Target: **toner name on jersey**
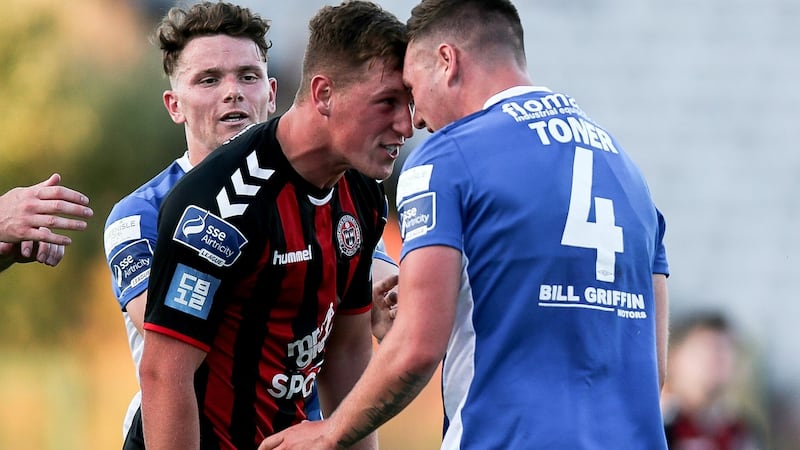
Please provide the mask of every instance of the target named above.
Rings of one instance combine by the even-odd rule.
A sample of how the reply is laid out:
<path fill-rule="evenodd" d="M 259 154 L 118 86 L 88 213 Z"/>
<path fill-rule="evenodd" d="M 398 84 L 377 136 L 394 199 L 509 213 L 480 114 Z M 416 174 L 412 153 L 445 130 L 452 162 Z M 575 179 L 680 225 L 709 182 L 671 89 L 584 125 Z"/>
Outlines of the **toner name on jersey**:
<path fill-rule="evenodd" d="M 611 138 L 607 132 L 590 121 L 577 104 L 574 99 L 563 94 L 550 94 L 538 99 L 531 99 L 520 103 L 513 101 L 504 102 L 501 107 L 502 111 L 518 122 L 542 119 L 528 124 L 529 129 L 535 131 L 543 145 L 551 145 L 553 140 L 560 143 L 574 142 L 590 146 L 594 148 L 614 153 L 619 153 L 615 147 Z M 565 117 L 552 117 L 552 116 L 571 114 Z"/>

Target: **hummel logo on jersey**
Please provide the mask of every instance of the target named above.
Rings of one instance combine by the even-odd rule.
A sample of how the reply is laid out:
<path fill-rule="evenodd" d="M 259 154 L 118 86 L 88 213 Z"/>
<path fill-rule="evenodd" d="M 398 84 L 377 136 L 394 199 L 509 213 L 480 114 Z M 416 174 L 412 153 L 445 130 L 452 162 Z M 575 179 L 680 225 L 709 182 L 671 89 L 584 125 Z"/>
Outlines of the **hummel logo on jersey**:
<path fill-rule="evenodd" d="M 220 214 L 223 219 L 244 214 L 250 203 L 242 203 L 232 202 L 227 190 L 224 186 L 218 194 L 216 198 Z M 234 193 L 239 196 L 254 197 L 260 189 L 259 185 L 248 184 L 244 180 L 240 169 L 237 169 L 231 177 L 233 185 Z M 260 168 L 255 150 L 246 158 L 247 164 L 247 171 L 250 176 L 258 179 L 266 181 L 274 174 L 275 170 Z"/>
<path fill-rule="evenodd" d="M 313 255 L 312 254 L 311 245 L 309 244 L 306 249 L 291 252 L 281 253 L 275 250 L 273 257 L 273 265 L 285 265 L 300 262 L 308 261 L 312 260 Z"/>

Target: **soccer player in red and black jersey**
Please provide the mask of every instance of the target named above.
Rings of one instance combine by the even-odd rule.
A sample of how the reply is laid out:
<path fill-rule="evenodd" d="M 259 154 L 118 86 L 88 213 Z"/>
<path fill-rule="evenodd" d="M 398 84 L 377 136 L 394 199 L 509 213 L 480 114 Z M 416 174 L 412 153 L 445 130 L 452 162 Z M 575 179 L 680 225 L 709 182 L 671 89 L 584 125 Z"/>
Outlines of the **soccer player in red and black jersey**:
<path fill-rule="evenodd" d="M 370 272 L 372 253 L 386 222 L 387 204 L 381 186 L 374 180 L 389 177 L 404 140 L 411 135 L 410 96 L 400 77 L 406 44 L 405 27 L 396 17 L 369 2 L 355 1 L 322 8 L 310 22 L 311 36 L 305 53 L 302 81 L 293 105 L 284 115 L 247 129 L 227 142 L 177 183 L 162 205 L 145 318 L 145 342 L 140 371 L 144 430 L 147 449 L 254 449 L 267 436 L 305 419 L 304 405 L 315 380 L 318 384 L 323 413 L 331 413 L 364 370 L 372 351 L 370 320 L 371 293 Z M 376 448 L 377 438 L 373 434 L 358 443 L 363 448 Z"/>

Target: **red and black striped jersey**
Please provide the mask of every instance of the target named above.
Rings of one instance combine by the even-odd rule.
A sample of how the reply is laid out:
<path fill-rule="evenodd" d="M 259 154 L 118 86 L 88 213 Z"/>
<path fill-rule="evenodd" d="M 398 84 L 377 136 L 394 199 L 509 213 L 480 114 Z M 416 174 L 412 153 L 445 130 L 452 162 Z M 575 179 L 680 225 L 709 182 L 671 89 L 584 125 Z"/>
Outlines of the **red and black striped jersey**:
<path fill-rule="evenodd" d="M 290 166 L 274 134 L 280 117 L 247 129 L 230 140 L 180 180 L 167 197 L 160 210 L 157 243 L 151 273 L 144 329 L 172 336 L 207 352 L 207 357 L 194 377 L 200 411 L 202 448 L 255 448 L 262 438 L 304 419 L 304 404 L 324 360 L 324 350 L 335 314 L 356 314 L 368 311 L 371 306 L 370 266 L 372 253 L 386 223 L 387 205 L 381 185 L 355 171 L 347 171 L 332 189 L 322 190 L 308 183 Z"/>

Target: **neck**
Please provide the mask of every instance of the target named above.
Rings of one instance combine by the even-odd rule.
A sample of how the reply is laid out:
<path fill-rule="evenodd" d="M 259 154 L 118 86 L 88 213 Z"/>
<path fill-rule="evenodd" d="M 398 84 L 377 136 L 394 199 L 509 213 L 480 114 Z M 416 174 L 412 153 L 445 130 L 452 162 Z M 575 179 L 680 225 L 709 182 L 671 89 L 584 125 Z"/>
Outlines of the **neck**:
<path fill-rule="evenodd" d="M 462 103 L 468 110 L 461 112 L 465 115 L 481 110 L 488 99 L 500 92 L 513 87 L 534 85 L 525 68 L 520 66 L 512 56 L 504 57 L 497 55 L 493 58 L 487 58 L 483 54 L 480 60 L 468 61 L 473 56 L 465 52 L 463 56 L 466 60 L 462 65 L 462 72 L 458 75 L 462 78 L 460 91 L 458 95 L 466 100 Z"/>
<path fill-rule="evenodd" d="M 295 171 L 307 181 L 313 185 L 322 189 L 330 188 L 335 185 L 344 173 L 347 167 L 335 158 L 330 151 L 330 136 L 327 132 L 327 128 L 324 122 L 326 118 L 310 108 L 308 104 L 293 104 L 281 118 L 278 124 L 276 134 L 287 160 Z"/>

